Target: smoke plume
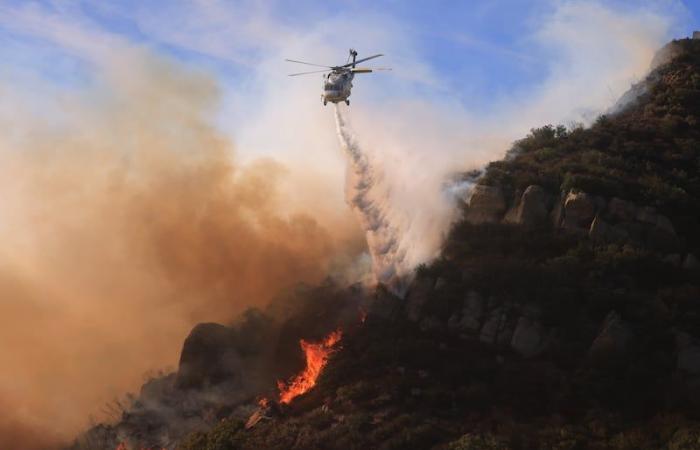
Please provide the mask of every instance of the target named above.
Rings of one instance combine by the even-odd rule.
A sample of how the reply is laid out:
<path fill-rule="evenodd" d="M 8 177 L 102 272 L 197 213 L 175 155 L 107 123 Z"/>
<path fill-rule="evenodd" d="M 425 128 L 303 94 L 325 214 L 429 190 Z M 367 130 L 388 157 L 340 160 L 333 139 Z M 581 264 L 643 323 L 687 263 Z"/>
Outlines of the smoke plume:
<path fill-rule="evenodd" d="M 0 423 L 0 449 L 48 448 L 47 441 L 68 439 L 85 426 L 90 413 L 101 419 L 100 406 L 141 384 L 144 372 L 175 365 L 184 338 L 193 325 L 202 321 L 225 321 L 250 305 L 265 305 L 273 295 L 300 282 L 317 283 L 363 249 L 355 229 L 294 213 L 298 203 L 278 193 L 278 181 L 285 177 L 285 167 L 267 159 L 244 165 L 234 162 L 232 144 L 212 126 L 210 117 L 218 96 L 217 86 L 209 78 L 145 53 L 137 52 L 124 61 L 130 71 L 108 71 L 89 88 L 55 99 L 62 109 L 61 121 L 46 122 L 37 114 L 0 115 L 3 129 L 13 131 L 0 137 L 0 190 L 2 194 L 0 272 L 0 403 L 4 409 Z"/>

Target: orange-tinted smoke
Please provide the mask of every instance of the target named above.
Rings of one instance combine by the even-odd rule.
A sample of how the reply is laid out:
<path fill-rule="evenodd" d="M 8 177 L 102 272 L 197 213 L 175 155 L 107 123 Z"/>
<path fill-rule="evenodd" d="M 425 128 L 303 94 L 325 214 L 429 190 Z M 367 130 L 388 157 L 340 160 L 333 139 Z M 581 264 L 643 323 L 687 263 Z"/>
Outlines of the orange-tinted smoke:
<path fill-rule="evenodd" d="M 49 448 L 48 442 L 67 441 L 94 417 L 104 419 L 103 404 L 139 387 L 146 372 L 175 365 L 184 338 L 193 325 L 201 321 L 227 321 L 247 306 L 263 304 L 281 290 L 300 282 L 316 283 L 341 261 L 361 249 L 361 236 L 353 227 L 324 223 L 321 219 L 293 212 L 313 208 L 276 190 L 285 169 L 271 160 L 240 166 L 235 163 L 232 143 L 212 125 L 218 94 L 215 84 L 209 79 L 139 53 L 119 62 L 129 63 L 97 76 L 91 87 L 52 99 L 62 113 L 53 121 L 31 116 L 0 117 L 5 134 L 0 137 L 0 400 L 0 448 Z"/>

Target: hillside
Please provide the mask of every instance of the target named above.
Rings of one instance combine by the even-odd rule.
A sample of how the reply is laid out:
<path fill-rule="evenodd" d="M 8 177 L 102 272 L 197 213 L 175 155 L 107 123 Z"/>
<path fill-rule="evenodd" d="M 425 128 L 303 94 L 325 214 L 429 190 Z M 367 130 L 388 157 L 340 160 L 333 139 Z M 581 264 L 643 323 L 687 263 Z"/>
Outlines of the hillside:
<path fill-rule="evenodd" d="M 372 292 L 328 284 L 288 294 L 263 311 L 253 311 L 233 326 L 199 325 L 185 343 L 179 372 L 151 380 L 126 407 L 117 424 L 96 426 L 72 448 L 157 447 L 217 450 L 240 449 L 589 449 L 700 449 L 700 120 L 700 40 L 672 41 L 659 54 L 655 69 L 623 98 L 610 115 L 602 116 L 590 127 L 543 126 L 515 143 L 506 160 L 490 163 L 464 201 L 462 219 L 453 227 L 438 261 L 420 267 L 405 299 L 399 299 L 380 286 Z M 298 340 L 317 341 L 339 327 L 344 333 L 313 388 L 286 404 L 255 405 L 258 397 L 276 398 L 275 381 L 299 373 L 304 364 Z M 247 428 L 246 423 L 254 412 L 262 419 Z"/>

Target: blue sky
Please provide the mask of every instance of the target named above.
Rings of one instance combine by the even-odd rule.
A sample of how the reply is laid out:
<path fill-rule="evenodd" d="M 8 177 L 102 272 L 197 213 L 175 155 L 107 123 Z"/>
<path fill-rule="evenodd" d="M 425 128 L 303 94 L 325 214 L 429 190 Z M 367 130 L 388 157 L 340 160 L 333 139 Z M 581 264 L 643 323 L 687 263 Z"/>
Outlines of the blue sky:
<path fill-rule="evenodd" d="M 327 150 L 336 145 L 330 110 L 319 107 L 320 76 L 288 78 L 286 74 L 306 68 L 284 62 L 285 57 L 332 65 L 345 60 L 349 46 L 362 54 L 383 52 L 386 56 L 372 63 L 395 70 L 356 78 L 352 96 L 352 113 L 364 138 L 376 145 L 401 147 L 401 153 L 410 153 L 410 147 L 439 147 L 445 156 L 442 166 L 479 164 L 503 154 L 511 143 L 533 127 L 551 123 L 588 122 L 607 109 L 630 85 L 643 77 L 655 50 L 672 38 L 687 36 L 700 26 L 700 2 L 672 0 L 606 1 L 578 0 L 550 0 L 400 1 L 396 0 L 298 1 L 209 0 L 117 1 L 45 0 L 36 2 L 11 0 L 0 3 L 0 96 L 6 99 L 0 113 L 13 116 L 12 104 L 19 104 L 54 126 L 71 118 L 65 112 L 66 96 L 81 95 L 89 102 L 128 91 L 129 78 L 148 77 L 149 60 L 164 59 L 177 71 L 202 74 L 214 81 L 219 91 L 215 112 L 217 125 L 236 145 L 240 158 L 272 157 L 289 165 L 303 164 L 334 175 L 342 173 L 343 160 Z"/>
<path fill-rule="evenodd" d="M 86 69 L 80 57 L 71 54 L 8 17 L 12 11 L 58 17 L 62 21 L 120 36 L 137 45 L 144 45 L 184 62 L 211 71 L 228 84 L 246 80 L 247 71 L 287 35 L 300 36 L 306 30 L 313 31 L 320 23 L 339 21 L 348 24 L 341 39 L 347 47 L 355 45 L 354 33 L 365 34 L 370 18 L 374 24 L 386 21 L 411 33 L 411 44 L 422 63 L 441 76 L 441 83 L 462 101 L 480 103 L 492 97 L 524 89 L 546 76 L 551 50 L 533 43 L 531 38 L 542 18 L 563 2 L 512 0 L 442 1 L 352 1 L 338 2 L 318 1 L 268 2 L 261 6 L 255 2 L 198 1 L 188 2 L 161 1 L 157 2 L 47 1 L 31 2 L 11 0 L 3 2 L 0 12 L 7 20 L 0 20 L 0 55 L 4 71 L 32 70 L 57 83 L 85 82 Z M 681 37 L 700 27 L 700 2 L 680 1 L 628 1 L 606 2 L 609 7 L 622 11 L 651 11 L 671 17 L 674 22 L 670 29 L 670 36 Z M 254 28 L 243 33 L 233 29 L 248 21 L 259 21 L 262 33 L 266 27 L 285 33 L 262 40 Z M 199 42 L 202 33 L 210 33 L 223 43 L 217 47 L 211 41 Z M 216 8 L 227 12 L 219 18 L 207 15 Z M 174 36 L 178 30 L 192 33 L 189 45 L 186 36 Z M 339 50 L 336 59 L 341 60 L 346 56 Z M 371 48 L 366 51 L 386 51 L 381 48 Z M 226 40 L 236 41 L 231 45 L 224 44 Z M 303 58 L 307 55 L 290 55 Z"/>

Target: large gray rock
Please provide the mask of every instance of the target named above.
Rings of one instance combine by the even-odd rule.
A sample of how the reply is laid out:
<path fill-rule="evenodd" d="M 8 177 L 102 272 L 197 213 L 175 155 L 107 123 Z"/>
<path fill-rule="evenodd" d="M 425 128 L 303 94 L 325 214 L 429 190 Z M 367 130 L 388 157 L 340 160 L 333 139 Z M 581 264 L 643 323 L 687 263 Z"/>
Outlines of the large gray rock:
<path fill-rule="evenodd" d="M 550 196 L 542 187 L 535 185 L 529 185 L 521 197 L 518 203 L 506 218 L 506 221 L 526 226 L 534 226 L 542 224 L 546 222 L 549 212 Z"/>
<path fill-rule="evenodd" d="M 627 222 L 635 219 L 636 213 L 637 208 L 635 204 L 621 199 L 614 196 L 609 202 L 607 208 L 608 215 L 613 219 L 617 221 Z"/>
<path fill-rule="evenodd" d="M 215 323 L 201 323 L 194 327 L 184 342 L 175 383 L 176 387 L 182 389 L 206 387 L 237 378 L 240 370 L 240 357 L 235 345 L 235 334 L 231 328 Z"/>
<path fill-rule="evenodd" d="M 604 242 L 624 242 L 630 237 L 624 228 L 611 225 L 606 222 L 598 215 L 597 215 L 591 224 L 589 231 L 589 237 L 595 241 Z"/>
<path fill-rule="evenodd" d="M 564 215 L 564 206 L 565 196 L 562 191 L 559 198 L 555 201 L 554 205 L 550 214 L 550 219 L 554 227 L 558 228 L 562 226 Z"/>
<path fill-rule="evenodd" d="M 675 230 L 670 220 L 665 216 L 657 213 L 653 207 L 646 206 L 638 209 L 636 213 L 636 221 L 655 227 L 670 234 L 675 235 Z"/>
<path fill-rule="evenodd" d="M 690 254 L 687 254 L 683 262 L 683 263 L 682 267 L 687 270 L 699 270 L 700 268 L 700 262 L 697 257 L 696 257 L 692 254 L 688 253 Z"/>
<path fill-rule="evenodd" d="M 567 196 L 564 202 L 564 212 L 563 227 L 572 230 L 588 229 L 596 213 L 596 207 L 594 199 L 589 195 L 583 192 L 570 191 Z"/>
<path fill-rule="evenodd" d="M 467 207 L 465 213 L 465 220 L 471 224 L 492 223 L 500 221 L 507 207 L 505 199 L 500 188 L 491 186 L 479 185 L 475 185 L 467 202 Z"/>
<path fill-rule="evenodd" d="M 675 235 L 675 228 L 674 228 L 672 223 L 669 218 L 663 215 L 660 214 L 657 216 L 656 227 L 668 233 Z"/>
<path fill-rule="evenodd" d="M 591 358 L 600 362 L 609 362 L 614 360 L 627 352 L 634 336 L 632 329 L 615 311 L 611 311 L 604 320 L 598 335 L 594 340 L 589 351 Z"/>
<path fill-rule="evenodd" d="M 522 356 L 527 358 L 535 356 L 541 353 L 544 349 L 546 336 L 543 328 L 540 323 L 529 318 L 523 316 L 518 319 L 510 344 L 513 349 Z"/>
<path fill-rule="evenodd" d="M 479 331 L 483 315 L 484 307 L 484 300 L 478 292 L 474 291 L 469 291 L 466 296 L 464 301 L 462 310 L 459 314 L 455 314 L 448 319 L 448 328 L 451 333 L 475 333 Z"/>
<path fill-rule="evenodd" d="M 495 344 L 500 342 L 498 341 L 503 341 L 503 335 L 507 328 L 507 314 L 503 308 L 497 308 L 489 314 L 481 329 L 479 336 L 479 340 L 486 343 Z"/>

